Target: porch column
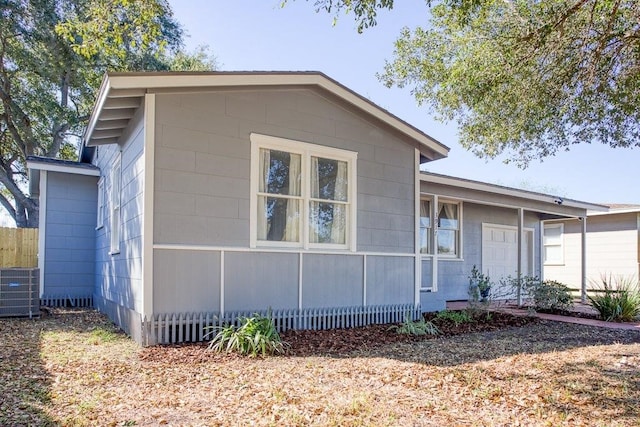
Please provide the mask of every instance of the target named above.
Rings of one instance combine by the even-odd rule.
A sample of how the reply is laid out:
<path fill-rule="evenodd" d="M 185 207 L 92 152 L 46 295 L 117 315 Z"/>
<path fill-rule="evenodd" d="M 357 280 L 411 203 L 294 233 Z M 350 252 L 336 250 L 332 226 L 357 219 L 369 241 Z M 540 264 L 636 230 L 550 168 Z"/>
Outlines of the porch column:
<path fill-rule="evenodd" d="M 587 284 L 586 261 L 586 242 L 587 220 L 587 216 L 580 218 L 582 226 L 581 233 L 581 302 L 585 305 L 587 298 L 587 289 L 586 284 Z"/>
<path fill-rule="evenodd" d="M 522 305 L 522 295 L 521 291 L 522 279 L 522 266 L 523 246 L 524 238 L 523 234 L 524 212 L 523 208 L 518 208 L 518 218 L 517 241 L 517 278 L 518 282 L 517 291 L 517 305 L 520 306 Z"/>

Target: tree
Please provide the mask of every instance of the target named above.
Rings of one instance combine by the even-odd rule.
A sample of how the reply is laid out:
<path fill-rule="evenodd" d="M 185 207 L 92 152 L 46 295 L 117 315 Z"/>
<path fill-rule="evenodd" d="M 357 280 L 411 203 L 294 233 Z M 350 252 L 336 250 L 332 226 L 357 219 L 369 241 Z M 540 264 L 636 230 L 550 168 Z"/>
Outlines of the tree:
<path fill-rule="evenodd" d="M 167 0 L 0 0 L 0 204 L 15 221 L 18 227 L 38 227 L 38 201 L 26 193 L 26 157 L 30 155 L 53 157 L 73 158 L 76 154 L 75 140 L 80 136 L 91 110 L 101 78 L 105 71 L 165 70 L 178 68 L 199 69 L 215 67 L 215 62 L 204 47 L 192 54 L 182 52 L 182 29 L 174 19 Z"/>
<path fill-rule="evenodd" d="M 552 156 L 559 150 L 568 150 L 572 144 L 598 142 L 615 147 L 640 147 L 640 109 L 637 101 L 640 97 L 640 9 L 636 0 L 443 0 L 431 2 L 431 17 L 427 26 L 403 30 L 395 44 L 394 58 L 387 62 L 379 78 L 386 86 L 409 87 L 419 103 L 429 105 L 441 120 L 457 120 L 462 145 L 480 156 L 491 158 L 502 155 L 524 167 L 533 159 Z M 353 12 L 361 30 L 375 24 L 377 10 L 393 8 L 393 0 L 317 0 L 316 10 Z"/>

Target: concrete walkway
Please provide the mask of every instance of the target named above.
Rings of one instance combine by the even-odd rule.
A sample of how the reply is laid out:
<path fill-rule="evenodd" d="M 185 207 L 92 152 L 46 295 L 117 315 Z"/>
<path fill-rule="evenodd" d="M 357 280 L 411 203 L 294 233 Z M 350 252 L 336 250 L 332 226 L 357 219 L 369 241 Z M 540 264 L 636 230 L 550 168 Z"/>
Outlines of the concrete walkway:
<path fill-rule="evenodd" d="M 619 323 L 578 317 L 574 317 L 541 313 L 535 313 L 531 314 L 527 309 L 518 308 L 515 304 L 496 304 L 491 306 L 489 310 L 500 311 L 520 316 L 528 316 L 532 315 L 541 319 L 561 322 L 578 324 L 605 328 L 623 330 L 634 330 L 640 333 L 640 322 L 629 322 Z M 453 302 L 447 302 L 447 309 L 456 310 L 460 310 L 468 308 L 468 302 L 464 301 L 457 301 Z M 592 307 L 582 304 L 575 304 L 574 311 L 585 313 L 595 313 Z"/>

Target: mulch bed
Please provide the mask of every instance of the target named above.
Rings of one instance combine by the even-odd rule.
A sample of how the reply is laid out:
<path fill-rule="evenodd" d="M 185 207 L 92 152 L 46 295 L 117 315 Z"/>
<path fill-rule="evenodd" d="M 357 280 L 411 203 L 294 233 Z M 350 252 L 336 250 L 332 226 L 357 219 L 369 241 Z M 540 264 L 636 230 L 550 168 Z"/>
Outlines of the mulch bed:
<path fill-rule="evenodd" d="M 332 355 L 348 354 L 390 344 L 405 342 L 414 342 L 458 335 L 467 333 L 493 331 L 510 327 L 519 327 L 539 320 L 533 317 L 526 317 L 497 312 L 491 313 L 480 312 L 473 315 L 473 322 L 457 324 L 450 320 L 436 318 L 434 313 L 425 313 L 425 319 L 434 323 L 442 333 L 438 335 L 429 335 L 415 336 L 398 334 L 393 326 L 387 325 L 371 325 L 363 327 L 348 329 L 314 331 L 312 330 L 288 331 L 282 334 L 282 339 L 289 344 L 288 355 L 293 356 Z"/>

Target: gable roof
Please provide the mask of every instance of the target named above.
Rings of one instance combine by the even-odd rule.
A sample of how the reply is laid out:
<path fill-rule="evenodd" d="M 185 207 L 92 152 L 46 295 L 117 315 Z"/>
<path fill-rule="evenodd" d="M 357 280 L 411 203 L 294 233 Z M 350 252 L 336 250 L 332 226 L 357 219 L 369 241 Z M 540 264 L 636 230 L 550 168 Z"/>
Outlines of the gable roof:
<path fill-rule="evenodd" d="M 143 104 L 144 94 L 159 90 L 175 90 L 200 88 L 205 89 L 209 88 L 286 87 L 304 87 L 318 89 L 336 97 L 367 115 L 386 124 L 415 141 L 424 157 L 432 161 L 448 156 L 449 148 L 420 130 L 322 73 L 313 71 L 304 72 L 161 72 L 107 73 L 103 79 L 93 111 L 83 138 L 81 150 L 85 147 L 117 143 L 136 112 Z"/>

